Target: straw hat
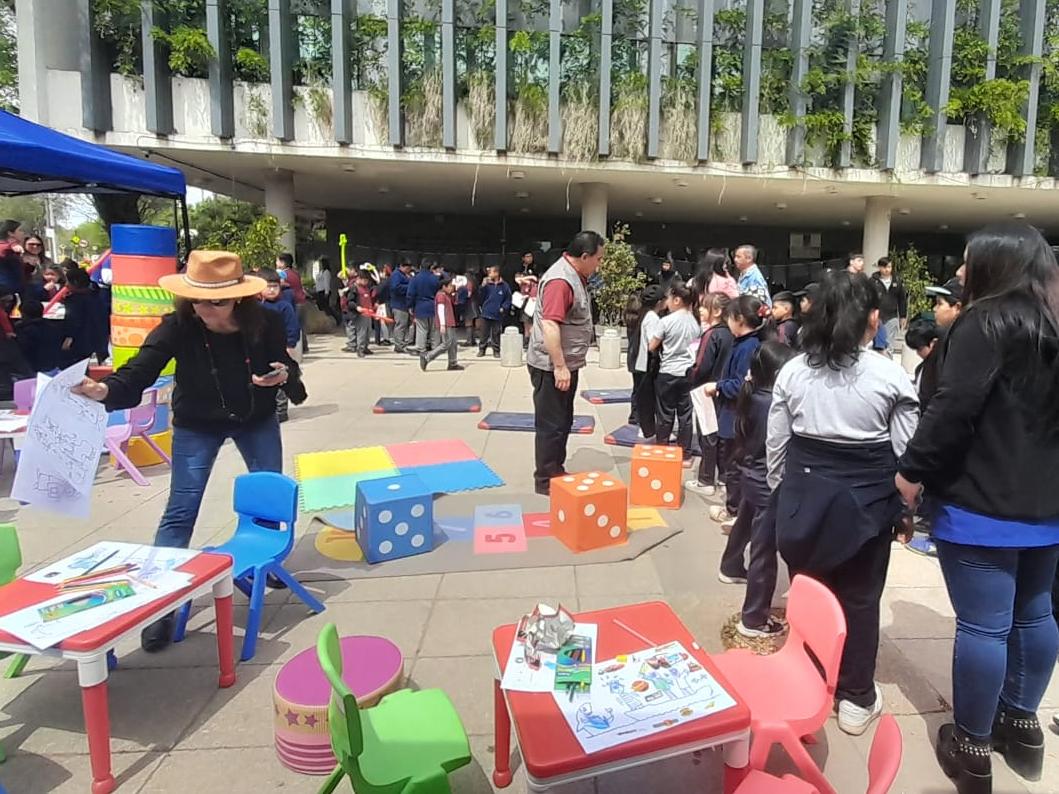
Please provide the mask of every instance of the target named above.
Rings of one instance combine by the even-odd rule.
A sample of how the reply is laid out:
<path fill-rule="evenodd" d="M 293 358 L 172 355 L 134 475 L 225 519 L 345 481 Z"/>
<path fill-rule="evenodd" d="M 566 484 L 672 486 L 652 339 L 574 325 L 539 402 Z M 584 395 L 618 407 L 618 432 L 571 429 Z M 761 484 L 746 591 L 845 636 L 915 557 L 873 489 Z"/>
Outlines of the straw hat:
<path fill-rule="evenodd" d="M 267 284 L 261 277 L 244 274 L 242 263 L 238 255 L 224 251 L 193 250 L 190 254 L 184 273 L 162 276 L 158 282 L 159 286 L 179 297 L 202 300 L 217 300 L 236 299 L 253 296 L 262 292 Z"/>

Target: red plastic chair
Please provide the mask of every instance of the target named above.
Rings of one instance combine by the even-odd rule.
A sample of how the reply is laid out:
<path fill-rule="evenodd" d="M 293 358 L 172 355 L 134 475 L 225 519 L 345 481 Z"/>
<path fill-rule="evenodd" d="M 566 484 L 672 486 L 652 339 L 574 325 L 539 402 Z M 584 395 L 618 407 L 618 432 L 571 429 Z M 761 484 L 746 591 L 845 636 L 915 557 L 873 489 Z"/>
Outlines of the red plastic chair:
<path fill-rule="evenodd" d="M 899 726 L 891 714 L 883 714 L 880 719 L 873 741 L 869 758 L 869 778 L 866 794 L 888 794 L 899 770 L 903 753 L 903 742 Z M 815 787 L 792 775 L 777 778 L 764 772 L 752 770 L 736 790 L 734 794 L 820 794 Z"/>
<path fill-rule="evenodd" d="M 823 794 L 836 794 L 803 745 L 800 737 L 811 735 L 823 727 L 832 712 L 839 667 L 846 637 L 846 623 L 841 607 L 834 595 L 822 584 L 804 575 L 796 575 L 789 591 L 787 615 L 790 628 L 788 640 L 780 651 L 770 656 L 760 656 L 746 650 L 731 650 L 713 658 L 726 678 L 747 703 L 751 712 L 752 743 L 749 760 L 749 769 L 763 771 L 773 744 L 781 744 L 804 778 Z"/>

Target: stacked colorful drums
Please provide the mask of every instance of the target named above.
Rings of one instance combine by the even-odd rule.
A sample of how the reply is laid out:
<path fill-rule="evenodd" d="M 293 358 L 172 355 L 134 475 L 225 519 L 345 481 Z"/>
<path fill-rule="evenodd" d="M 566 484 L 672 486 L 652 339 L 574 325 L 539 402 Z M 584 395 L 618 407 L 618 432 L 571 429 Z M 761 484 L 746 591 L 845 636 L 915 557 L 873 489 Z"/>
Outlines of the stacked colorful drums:
<path fill-rule="evenodd" d="M 117 224 L 111 227 L 111 336 L 113 368 L 119 369 L 135 356 L 151 331 L 160 323 L 163 315 L 173 311 L 172 295 L 158 285 L 158 278 L 178 271 L 176 230 L 168 227 Z M 168 454 L 171 450 L 171 431 L 168 418 L 168 393 L 159 395 L 159 409 L 151 434 L 152 439 Z M 134 464 L 141 467 L 163 462 L 150 446 L 137 437 L 129 443 L 127 453 Z M 163 376 L 173 375 L 176 361 L 171 361 L 162 372 Z"/>
<path fill-rule="evenodd" d="M 273 700 L 276 750 L 280 760 L 286 767 L 303 774 L 326 775 L 332 772 L 337 762 L 332 750 L 328 722 L 328 706 L 331 695 L 331 687 L 319 664 L 315 647 L 303 651 L 285 664 L 276 677 Z M 403 674 L 403 658 L 398 646 L 383 637 L 362 635 L 341 638 L 343 665 L 343 680 L 356 697 L 359 707 L 370 707 L 384 696 L 400 687 Z"/>

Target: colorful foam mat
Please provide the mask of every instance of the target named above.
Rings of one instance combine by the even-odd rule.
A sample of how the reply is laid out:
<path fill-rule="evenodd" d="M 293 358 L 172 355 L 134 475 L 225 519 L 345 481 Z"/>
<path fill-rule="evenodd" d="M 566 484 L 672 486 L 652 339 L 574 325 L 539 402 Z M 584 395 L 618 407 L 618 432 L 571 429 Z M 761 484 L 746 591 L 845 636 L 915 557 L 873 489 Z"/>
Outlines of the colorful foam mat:
<path fill-rule="evenodd" d="M 489 430 L 534 432 L 535 428 L 534 414 L 527 412 L 489 412 L 478 424 L 478 429 Z M 571 433 L 584 434 L 589 434 L 593 432 L 595 427 L 595 421 L 593 417 L 586 415 L 575 415 L 571 429 Z"/>
<path fill-rule="evenodd" d="M 585 390 L 581 392 L 581 396 L 589 402 L 595 404 L 627 403 L 631 402 L 632 394 L 632 389 L 613 389 L 609 390 Z"/>
<path fill-rule="evenodd" d="M 380 398 L 372 409 L 375 414 L 391 413 L 476 413 L 481 411 L 481 401 L 479 397 L 469 396 L 460 397 L 418 397 Z"/>

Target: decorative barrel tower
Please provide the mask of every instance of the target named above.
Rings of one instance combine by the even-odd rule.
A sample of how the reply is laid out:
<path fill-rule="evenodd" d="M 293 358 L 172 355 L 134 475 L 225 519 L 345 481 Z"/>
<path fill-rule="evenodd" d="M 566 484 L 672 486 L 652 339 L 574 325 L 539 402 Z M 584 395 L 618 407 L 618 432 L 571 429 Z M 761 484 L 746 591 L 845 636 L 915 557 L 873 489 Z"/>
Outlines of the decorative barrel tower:
<path fill-rule="evenodd" d="M 116 371 L 136 355 L 148 335 L 174 307 L 171 294 L 157 285 L 159 277 L 178 272 L 176 229 L 167 227 L 117 224 L 111 227 L 111 335 L 113 367 Z M 171 377 L 175 371 L 175 361 L 170 361 L 163 371 L 159 383 L 159 407 L 150 436 L 167 454 L 171 448 L 168 395 L 171 390 Z M 135 438 L 129 443 L 128 454 L 135 465 L 140 467 L 163 462 L 142 439 Z"/>

